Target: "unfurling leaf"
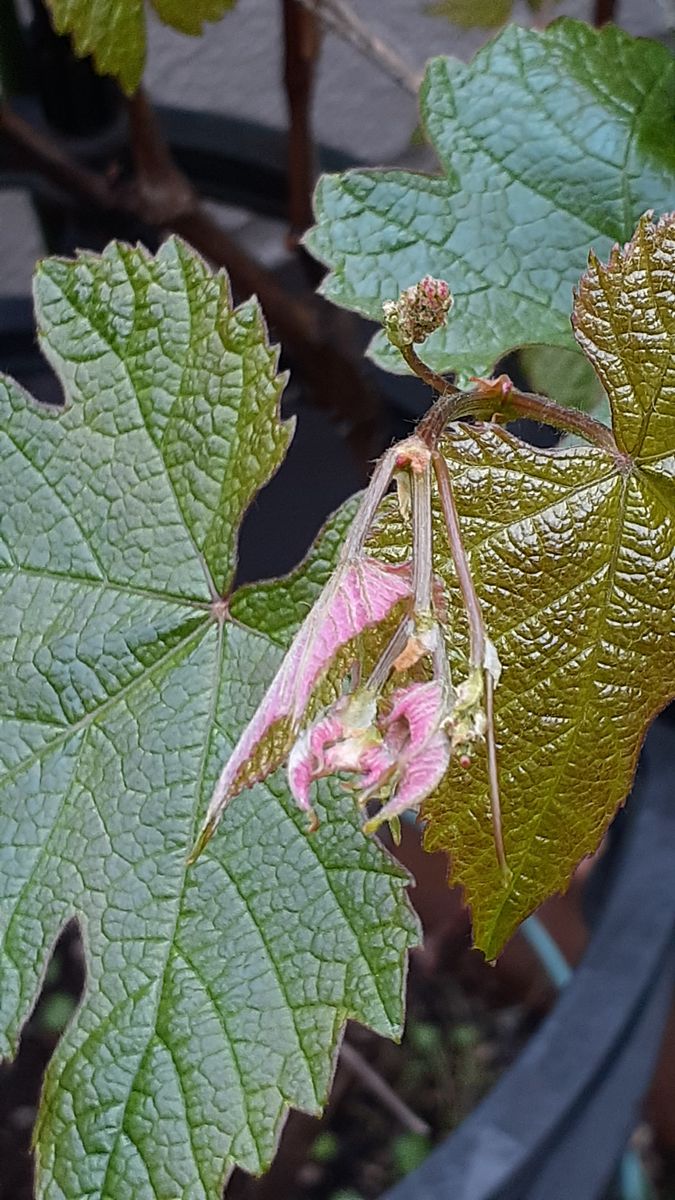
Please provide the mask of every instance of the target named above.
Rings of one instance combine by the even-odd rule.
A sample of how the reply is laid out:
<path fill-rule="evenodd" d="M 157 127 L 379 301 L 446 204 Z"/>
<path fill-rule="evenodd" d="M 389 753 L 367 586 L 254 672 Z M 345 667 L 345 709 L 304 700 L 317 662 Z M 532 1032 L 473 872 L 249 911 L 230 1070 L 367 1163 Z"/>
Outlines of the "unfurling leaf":
<path fill-rule="evenodd" d="M 495 861 L 484 756 L 477 755 L 469 772 L 454 764 L 425 807 L 427 849 L 450 851 L 453 880 L 463 884 L 472 909 L 476 942 L 492 958 L 528 912 L 552 892 L 565 887 L 579 858 L 595 849 L 611 817 L 628 793 L 647 724 L 675 692 L 675 216 L 654 225 L 643 218 L 632 241 L 603 267 L 594 256 L 580 285 L 573 318 L 576 338 L 597 371 L 609 397 L 617 454 L 596 448 L 538 451 L 496 425 L 454 426 L 441 444 L 453 483 L 465 541 L 490 635 L 496 644 L 503 671 L 495 705 L 504 842 L 511 878 L 506 885 Z M 438 558 L 434 565 L 450 591 L 451 650 L 459 670 L 466 666 L 465 621 L 452 570 Z M 373 544 L 393 562 L 410 554 L 406 530 L 393 502 Z"/>
<path fill-rule="evenodd" d="M 0 541 L 0 1050 L 10 1054 L 39 990 L 51 949 L 62 926 L 75 916 L 82 929 L 87 973 L 86 993 L 48 1069 L 37 1133 L 38 1195 L 46 1199 L 216 1200 L 232 1163 L 256 1172 L 268 1165 L 289 1104 L 318 1112 L 328 1090 L 340 1030 L 350 1016 L 392 1036 L 401 1032 L 405 950 L 416 938 L 416 925 L 403 894 L 406 879 L 375 843 L 363 838 L 352 803 L 326 781 L 320 791 L 321 831 L 310 840 L 280 774 L 237 798 L 204 859 L 187 871 L 186 855 L 223 761 L 266 690 L 300 617 L 314 601 L 334 566 L 346 518 L 341 514 L 306 564 L 287 579 L 231 595 L 238 527 L 245 509 L 282 461 L 292 432 L 277 412 L 283 383 L 255 301 L 233 309 L 227 282 L 180 241 L 170 240 L 154 256 L 121 245 L 73 261 L 47 260 L 38 268 L 36 299 L 41 345 L 65 387 L 66 410 L 41 409 L 11 380 L 0 380 L 0 442 L 3 464 Z"/>
<path fill-rule="evenodd" d="M 124 90 L 131 95 L 140 84 L 146 54 L 146 26 L 143 0 L 46 0 L 57 32 L 71 35 L 76 54 L 80 56 L 92 55 L 98 73 L 115 76 Z M 235 0 L 150 0 L 152 7 L 163 22 L 186 34 L 201 35 L 205 23 L 218 20 L 236 4 Z"/>
<path fill-rule="evenodd" d="M 445 774 L 453 750 L 468 766 L 474 743 L 485 740 L 489 743 L 495 848 L 502 871 L 509 875 L 503 852 L 493 726 L 486 713 L 501 670 L 495 646 L 487 639 L 475 589 L 467 576 L 468 567 L 457 529 L 457 516 L 446 466 L 427 430 L 398 443 L 383 455 L 362 498 L 332 577 L 300 628 L 266 694 L 224 766 L 188 862 L 193 863 L 211 839 L 230 800 L 254 782 L 264 780 L 284 759 L 288 759 L 288 782 L 299 807 L 310 815 L 309 832 L 315 832 L 319 823 L 310 798 L 313 782 L 327 776 L 346 775 L 360 809 L 377 800 L 381 807 L 364 822 L 364 832 L 372 833 L 389 821 L 396 838 L 402 812 L 417 811 Z M 465 679 L 455 685 L 450 673 L 444 640 L 445 600 L 433 570 L 432 476 L 436 476 L 451 556 L 463 580 L 463 593 L 471 627 L 469 668 Z M 399 510 L 412 527 L 411 561 L 397 566 L 379 562 L 363 549 L 376 524 L 378 509 L 394 475 L 399 482 Z M 416 289 L 411 289 L 386 313 L 403 353 L 427 321 L 431 299 L 435 327 L 447 312 L 448 287 L 427 279 Z M 332 695 L 316 716 L 315 705 L 332 677 Z M 400 476 L 406 477 L 405 502 L 401 503 Z M 393 630 L 387 630 L 388 619 L 399 609 Z M 409 673 L 418 667 L 426 671 L 423 680 Z M 373 661 L 366 670 L 366 643 Z"/>
<path fill-rule="evenodd" d="M 207 815 L 205 826 L 191 855 L 193 862 L 212 835 L 228 801 L 244 788 L 264 779 L 286 759 L 317 684 L 321 682 L 340 650 L 365 630 L 382 622 L 401 600 L 411 596 L 410 569 L 396 570 L 365 556 L 358 560 L 338 564 L 333 576 L 295 638 L 254 717 L 247 727 L 220 775 Z M 307 795 L 302 798 L 301 806 L 312 815 L 312 828 L 316 819 Z"/>
<path fill-rule="evenodd" d="M 397 170 L 353 171 L 321 179 L 315 197 L 317 226 L 308 236 L 308 248 L 331 269 L 321 288 L 331 300 L 380 322 L 383 306 L 426 273 L 448 280 L 455 301 L 447 322 L 425 345 L 425 361 L 436 370 L 484 375 L 507 350 L 526 344 L 571 345 L 569 319 L 573 290 L 592 246 L 604 256 L 615 241 L 626 241 L 645 209 L 670 210 L 675 194 L 675 139 L 673 135 L 674 58 L 667 48 L 608 26 L 598 31 L 578 22 L 563 20 L 541 33 L 510 26 L 467 65 L 447 57 L 431 61 L 421 92 L 422 119 L 444 172 L 434 177 Z M 405 370 L 403 360 L 379 333 L 370 350 L 379 363 L 391 370 Z"/>

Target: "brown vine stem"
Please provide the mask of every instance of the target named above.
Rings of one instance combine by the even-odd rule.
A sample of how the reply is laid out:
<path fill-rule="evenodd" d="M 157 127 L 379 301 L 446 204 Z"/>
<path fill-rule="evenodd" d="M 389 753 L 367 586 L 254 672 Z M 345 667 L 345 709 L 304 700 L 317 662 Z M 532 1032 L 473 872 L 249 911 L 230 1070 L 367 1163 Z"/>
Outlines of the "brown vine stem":
<path fill-rule="evenodd" d="M 343 1041 L 340 1051 L 341 1062 L 354 1073 L 364 1087 L 374 1095 L 405 1128 L 421 1136 L 428 1136 L 431 1131 L 429 1125 L 408 1107 L 384 1079 L 350 1042 Z"/>
<path fill-rule="evenodd" d="M 616 4 L 615 0 L 595 0 L 593 12 L 593 24 L 597 26 L 601 26 L 615 19 Z"/>
<path fill-rule="evenodd" d="M 178 233 L 214 262 L 226 266 L 236 288 L 243 294 L 254 293 L 258 295 L 269 319 L 277 328 L 290 346 L 310 342 L 316 337 L 315 318 L 308 306 L 287 294 L 268 271 L 244 253 L 203 207 L 191 186 L 174 162 L 159 125 L 155 111 L 141 88 L 129 101 L 130 140 L 136 175 L 128 202 L 149 224 L 167 227 Z"/>
<path fill-rule="evenodd" d="M 476 380 L 477 386 L 473 389 L 462 391 L 422 361 L 412 345 L 398 347 L 400 352 L 411 369 L 420 379 L 439 393 L 439 398 L 418 424 L 416 432 L 433 451 L 444 429 L 449 423 L 469 417 L 475 417 L 487 420 L 498 417 L 503 421 L 523 418 L 580 436 L 589 443 L 605 450 L 622 463 L 628 461 L 617 445 L 611 429 L 580 410 L 562 406 L 542 395 L 523 392 L 516 388 L 508 377 L 503 374 L 494 380 Z"/>
<path fill-rule="evenodd" d="M 321 31 L 317 17 L 297 0 L 282 0 L 284 27 L 284 80 L 289 116 L 288 162 L 289 245 L 295 249 L 302 235 L 313 222 L 312 195 L 316 172 L 316 165 L 311 126 L 311 102 L 316 66 L 321 46 Z"/>
<path fill-rule="evenodd" d="M 32 169 L 37 170 L 42 177 L 74 196 L 79 200 L 103 210 L 110 210 L 113 206 L 112 192 L 109 182 L 102 176 L 81 165 L 63 153 L 57 144 L 32 127 L 27 121 L 12 110 L 6 102 L 0 107 L 0 131 L 6 141 L 10 143 L 21 163 Z"/>
<path fill-rule="evenodd" d="M 154 111 L 145 93 L 141 87 L 128 102 L 129 131 L 131 151 L 135 170 L 135 174 L 126 203 L 137 208 L 148 223 L 159 226 L 172 224 L 194 211 L 198 205 L 198 197 L 187 179 L 176 165 L 162 133 Z"/>
<path fill-rule="evenodd" d="M 298 0 L 301 4 L 320 19 L 326 28 L 349 43 L 371 62 L 378 66 L 396 82 L 413 96 L 417 97 L 422 77 L 415 73 L 400 57 L 394 49 L 374 34 L 370 29 L 357 15 L 346 0 Z"/>
<path fill-rule="evenodd" d="M 505 852 L 501 814 L 498 765 L 494 724 L 494 706 L 493 702 L 494 682 L 491 672 L 486 666 L 487 634 L 480 604 L 463 540 L 449 472 L 445 459 L 437 449 L 432 452 L 432 461 L 438 487 L 439 497 L 447 532 L 448 542 L 469 625 L 469 661 L 471 667 L 482 671 L 485 692 L 487 760 L 492 824 L 497 859 L 505 882 L 511 879 Z"/>

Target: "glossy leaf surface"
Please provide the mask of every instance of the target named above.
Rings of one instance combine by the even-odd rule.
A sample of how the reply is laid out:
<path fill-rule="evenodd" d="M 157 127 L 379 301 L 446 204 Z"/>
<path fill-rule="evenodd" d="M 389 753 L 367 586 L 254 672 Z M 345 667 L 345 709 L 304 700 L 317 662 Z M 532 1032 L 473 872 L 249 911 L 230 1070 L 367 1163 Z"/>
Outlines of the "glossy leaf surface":
<path fill-rule="evenodd" d="M 455 764 L 425 807 L 427 848 L 451 853 L 453 880 L 463 884 L 472 909 L 476 942 L 493 958 L 524 917 L 550 893 L 565 887 L 577 862 L 596 847 L 612 815 L 629 791 L 644 733 L 651 718 L 675 693 L 675 217 L 655 227 L 645 219 L 624 253 L 615 249 L 606 268 L 593 257 L 574 309 L 575 336 L 601 378 L 610 400 L 617 455 L 595 448 L 539 452 L 496 425 L 455 426 L 442 445 L 452 477 L 466 543 L 490 634 L 504 668 L 495 701 L 505 847 L 513 879 L 505 886 L 497 865 L 490 822 L 484 755 L 467 772 Z M 436 566 L 450 591 L 454 635 L 451 642 L 455 671 L 466 670 L 466 628 L 451 565 L 442 553 L 443 531 L 436 513 Z M 392 506 L 389 522 L 381 524 L 377 543 L 395 559 L 408 553 L 406 534 Z"/>

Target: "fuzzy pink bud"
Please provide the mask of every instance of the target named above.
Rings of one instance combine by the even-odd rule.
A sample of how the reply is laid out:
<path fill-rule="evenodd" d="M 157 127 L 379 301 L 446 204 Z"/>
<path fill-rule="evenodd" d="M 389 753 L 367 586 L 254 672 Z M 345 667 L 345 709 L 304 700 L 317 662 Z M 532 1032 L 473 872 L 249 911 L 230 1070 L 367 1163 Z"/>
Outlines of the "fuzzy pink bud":
<path fill-rule="evenodd" d="M 445 281 L 427 276 L 419 282 L 401 293 L 398 300 L 385 302 L 383 306 L 385 331 L 392 344 L 400 348 L 425 341 L 429 335 L 446 324 L 447 316 L 453 302 L 448 285 Z"/>

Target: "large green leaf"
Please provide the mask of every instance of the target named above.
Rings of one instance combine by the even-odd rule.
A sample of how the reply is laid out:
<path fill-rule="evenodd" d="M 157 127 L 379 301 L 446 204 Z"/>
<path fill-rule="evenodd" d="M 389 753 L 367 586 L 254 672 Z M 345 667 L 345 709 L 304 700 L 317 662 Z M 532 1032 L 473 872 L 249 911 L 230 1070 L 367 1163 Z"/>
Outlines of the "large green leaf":
<path fill-rule="evenodd" d="M 463 884 L 472 909 L 476 941 L 492 958 L 526 915 L 551 892 L 564 887 L 580 857 L 591 852 L 629 790 L 644 732 L 651 718 L 675 693 L 675 216 L 654 227 L 645 219 L 624 253 L 615 249 L 606 268 L 593 258 L 574 309 L 576 336 L 609 394 L 618 455 L 596 448 L 537 451 L 496 425 L 455 426 L 442 444 L 454 484 L 466 544 L 488 627 L 504 669 L 495 700 L 505 846 L 512 878 L 506 885 L 497 865 L 491 829 L 485 757 L 478 756 L 468 773 L 454 765 L 425 807 L 427 848 L 450 851 L 454 879 Z M 448 557 L 438 512 L 435 525 L 437 566 L 450 592 L 453 654 L 458 677 L 467 669 L 466 624 Z M 379 546 L 397 558 L 407 556 L 407 532 L 393 508 L 378 537 Z"/>
<path fill-rule="evenodd" d="M 445 329 L 431 335 L 424 355 L 434 368 L 484 374 L 509 348 L 526 344 L 570 345 L 569 315 L 573 287 L 584 266 L 591 243 L 603 255 L 614 241 L 628 239 L 645 209 L 668 210 L 675 200 L 674 59 L 665 46 L 633 38 L 610 25 L 598 32 L 584 24 L 564 19 L 541 33 L 510 26 L 467 65 L 447 57 L 432 60 L 421 93 L 422 118 L 444 169 L 438 178 L 401 171 L 352 171 L 320 180 L 315 199 L 317 225 L 307 238 L 311 251 L 331 268 L 322 289 L 333 301 L 381 321 L 382 304 L 428 273 L 447 280 L 456 300 Z M 402 370 L 402 361 L 378 334 L 371 349 L 375 358 L 389 369 Z"/>
<path fill-rule="evenodd" d="M 268 1163 L 289 1104 L 317 1112 L 326 1096 L 341 1028 L 350 1016 L 394 1037 L 401 1031 L 405 950 L 417 937 L 401 873 L 379 847 L 363 838 L 350 800 L 323 789 L 324 824 L 310 839 L 279 774 L 239 798 L 203 860 L 186 872 L 186 851 L 221 764 L 274 672 L 294 621 L 312 603 L 334 560 L 345 517 L 321 540 L 313 559 L 288 581 L 248 589 L 225 603 L 235 564 L 237 527 L 246 505 L 281 462 L 292 431 L 277 416 L 282 384 L 256 302 L 232 309 L 227 283 L 182 243 L 172 239 L 155 256 L 114 244 L 100 257 L 45 261 L 38 270 L 36 297 L 41 344 L 64 385 L 68 405 L 62 412 L 38 407 L 9 379 L 0 384 L 3 487 L 0 517 L 0 767 L 0 1050 L 10 1053 L 38 991 L 54 941 L 67 919 L 78 917 L 86 950 L 86 994 L 48 1069 L 36 1138 L 40 1197 L 157 1200 L 217 1198 L 228 1164 L 258 1171 Z"/>
<path fill-rule="evenodd" d="M 140 83 L 146 56 L 146 32 L 144 0 L 46 0 L 57 32 L 71 35 L 76 54 L 81 56 L 92 55 L 97 71 L 116 76 L 124 90 L 131 95 Z M 183 33 L 197 35 L 201 34 L 205 22 L 218 20 L 236 4 L 235 0 L 158 0 L 151 0 L 152 6 L 162 21 Z"/>

